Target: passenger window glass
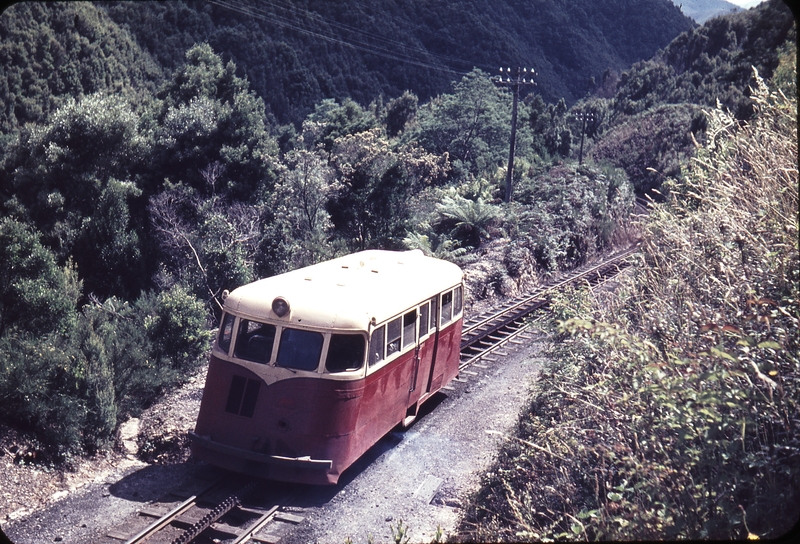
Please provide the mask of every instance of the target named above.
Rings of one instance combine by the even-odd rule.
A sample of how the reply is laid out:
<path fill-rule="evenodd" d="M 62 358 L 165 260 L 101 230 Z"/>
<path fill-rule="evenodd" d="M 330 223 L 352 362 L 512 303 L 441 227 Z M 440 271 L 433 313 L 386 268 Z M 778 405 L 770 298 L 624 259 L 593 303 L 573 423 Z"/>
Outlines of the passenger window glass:
<path fill-rule="evenodd" d="M 420 338 L 427 334 L 429 327 L 429 310 L 430 306 L 428 302 L 419 307 L 420 309 L 420 315 L 419 336 Z"/>
<path fill-rule="evenodd" d="M 233 331 L 235 316 L 226 313 L 223 317 L 222 323 L 219 330 L 218 340 L 218 344 L 221 349 L 227 353 L 229 352 Z"/>
<path fill-rule="evenodd" d="M 387 333 L 386 356 L 388 357 L 397 352 L 400 351 L 400 340 L 402 328 L 401 322 L 402 318 L 399 317 L 387 324 Z"/>
<path fill-rule="evenodd" d="M 430 301 L 431 308 L 430 327 L 431 329 L 435 329 L 437 326 L 438 313 L 439 305 L 438 306 L 439 299 L 438 295 L 431 298 Z"/>
<path fill-rule="evenodd" d="M 316 370 L 320 360 L 323 340 L 323 336 L 320 332 L 289 328 L 284 328 L 281 333 L 276 364 L 282 367 L 312 371 Z"/>
<path fill-rule="evenodd" d="M 441 320 L 441 324 L 443 325 L 451 320 L 452 314 L 452 307 L 453 295 L 452 290 L 448 292 L 443 294 L 442 297 Z"/>
<path fill-rule="evenodd" d="M 381 327 L 373 331 L 370 343 L 370 349 L 369 364 L 373 365 L 384 359 L 385 337 L 385 326 L 381 326 Z"/>
<path fill-rule="evenodd" d="M 416 321 L 416 310 L 406 313 L 403 317 L 403 346 L 404 348 L 414 343 L 416 339 L 415 337 Z"/>
<path fill-rule="evenodd" d="M 268 363 L 270 359 L 276 332 L 276 326 L 249 320 L 241 319 L 234 351 L 236 357 L 259 363 Z"/>
<path fill-rule="evenodd" d="M 462 287 L 460 286 L 454 289 L 454 299 L 453 316 L 457 315 L 461 312 L 462 308 Z"/>
<path fill-rule="evenodd" d="M 333 372 L 353 371 L 359 369 L 363 364 L 364 358 L 365 344 L 364 337 L 358 334 L 332 334 L 329 344 L 328 351 L 326 358 L 326 371 Z"/>

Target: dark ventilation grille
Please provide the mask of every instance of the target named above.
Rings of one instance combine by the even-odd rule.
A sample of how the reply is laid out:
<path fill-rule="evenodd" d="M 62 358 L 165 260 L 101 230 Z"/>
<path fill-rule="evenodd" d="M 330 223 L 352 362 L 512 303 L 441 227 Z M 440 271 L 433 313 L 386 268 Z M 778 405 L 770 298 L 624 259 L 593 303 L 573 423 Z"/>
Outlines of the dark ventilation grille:
<path fill-rule="evenodd" d="M 252 417 L 254 413 L 260 387 L 260 380 L 250 379 L 233 375 L 231 384 L 225 408 L 226 412 L 240 415 L 246 417 Z"/>

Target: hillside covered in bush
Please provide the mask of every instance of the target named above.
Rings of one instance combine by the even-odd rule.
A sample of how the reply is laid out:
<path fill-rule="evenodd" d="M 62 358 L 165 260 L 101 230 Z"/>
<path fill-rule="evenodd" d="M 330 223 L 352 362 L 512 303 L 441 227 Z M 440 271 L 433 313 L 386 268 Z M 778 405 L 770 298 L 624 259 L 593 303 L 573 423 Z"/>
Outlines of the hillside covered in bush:
<path fill-rule="evenodd" d="M 399 2 L 334 0 L 301 2 L 238 0 L 212 2 L 176 0 L 167 2 L 21 3 L 6 10 L 0 18 L 0 93 L 6 106 L 0 128 L 20 126 L 26 122 L 43 120 L 65 97 L 105 90 L 116 92 L 159 84 L 183 63 L 185 52 L 197 43 L 208 43 L 226 62 L 231 61 L 279 122 L 299 124 L 320 100 L 350 98 L 364 106 L 382 96 L 388 101 L 410 89 L 424 101 L 448 90 L 450 83 L 476 67 L 494 75 L 500 65 L 536 67 L 541 94 L 550 102 L 563 97 L 570 103 L 586 94 L 590 79 L 607 69 L 621 70 L 635 62 L 648 58 L 694 24 L 667 0 L 542 2 L 410 0 Z"/>
<path fill-rule="evenodd" d="M 643 221 L 641 251 L 632 269 L 611 292 L 578 291 L 561 298 L 554 306 L 559 319 L 552 325 L 555 338 L 547 362 L 533 387 L 533 400 L 473 500 L 457 541 L 624 540 L 752 540 L 784 537 L 800 519 L 800 261 L 798 246 L 797 96 L 772 88 L 754 72 L 751 122 L 742 125 L 722 106 L 708 112 L 708 139 L 680 180 L 671 180 L 668 198 Z"/>
<path fill-rule="evenodd" d="M 624 238 L 635 191 L 666 188 L 649 170 L 676 177 L 707 129 L 699 108 L 740 81 L 722 76 L 752 60 L 762 75 L 790 93 L 789 41 L 795 31 L 788 10 L 775 0 L 730 22 L 694 29 L 666 1 L 573 3 L 559 12 L 553 3 L 494 4 L 492 9 L 440 2 L 393 4 L 383 10 L 364 2 L 339 12 L 336 3 L 285 4 L 164 2 L 16 4 L 0 16 L 0 92 L 5 97 L 0 129 L 0 373 L 1 422 L 32 434 L 41 459 L 57 460 L 111 446 L 119 423 L 146 407 L 199 364 L 220 311 L 220 294 L 250 281 L 364 248 L 418 248 L 469 267 L 492 255 L 469 288 L 473 299 L 508 293 L 511 286 L 577 266 Z M 513 64 L 541 58 L 539 86 L 520 103 L 512 202 L 502 202 L 510 130 L 511 96 L 475 59 L 486 61 L 493 39 Z M 385 25 L 428 53 L 423 66 L 400 62 L 391 66 L 373 49 L 362 50 L 323 39 L 309 41 L 311 27 L 291 17 L 300 17 L 317 32 L 358 28 L 373 36 Z M 677 77 L 655 80 L 657 91 L 641 93 L 636 81 L 651 81 L 646 67 L 695 66 L 684 43 L 703 43 L 727 23 L 727 46 L 700 54 L 719 69 L 710 72 L 719 87 L 677 85 Z M 568 107 L 590 88 L 565 76 L 609 69 L 591 95 Z M 576 161 L 581 130 L 574 113 L 593 111 L 597 118 L 587 126 L 585 163 Z M 751 38 L 767 15 L 790 20 L 761 43 Z M 505 13 L 532 22 L 524 32 L 493 18 Z M 628 28 L 610 24 L 612 8 L 628 16 Z M 593 61 L 572 47 L 593 43 Z M 660 148 L 646 144 L 656 127 L 663 142 Z M 449 65 L 444 55 L 469 60 L 466 66 Z M 625 66 L 655 53 L 657 57 L 620 72 Z M 273 29 L 264 18 L 283 21 Z"/>

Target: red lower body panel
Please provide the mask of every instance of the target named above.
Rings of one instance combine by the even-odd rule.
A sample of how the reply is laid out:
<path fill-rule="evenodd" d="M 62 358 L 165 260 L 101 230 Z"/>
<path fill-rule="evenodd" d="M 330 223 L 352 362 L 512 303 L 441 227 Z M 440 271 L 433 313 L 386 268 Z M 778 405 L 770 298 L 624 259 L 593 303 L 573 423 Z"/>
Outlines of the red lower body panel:
<path fill-rule="evenodd" d="M 408 415 L 409 407 L 416 413 L 416 405 L 451 380 L 458 371 L 461 322 L 440 334 L 438 352 L 435 359 L 422 350 L 422 369 L 410 351 L 365 378 L 350 381 L 334 380 L 322 376 L 289 378 L 268 385 L 257 375 L 241 365 L 220 359 L 212 355 L 195 432 L 190 434 L 193 454 L 199 459 L 230 470 L 273 480 L 313 484 L 336 484 L 341 473 Z"/>

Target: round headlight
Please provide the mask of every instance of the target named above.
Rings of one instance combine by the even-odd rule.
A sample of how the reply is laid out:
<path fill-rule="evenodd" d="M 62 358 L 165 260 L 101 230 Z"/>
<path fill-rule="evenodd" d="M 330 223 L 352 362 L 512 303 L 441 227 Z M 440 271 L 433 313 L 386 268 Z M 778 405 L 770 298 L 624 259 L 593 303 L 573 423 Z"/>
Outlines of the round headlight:
<path fill-rule="evenodd" d="M 276 297 L 273 301 L 271 307 L 273 312 L 279 317 L 283 317 L 288 314 L 290 308 L 288 301 L 282 297 Z"/>

